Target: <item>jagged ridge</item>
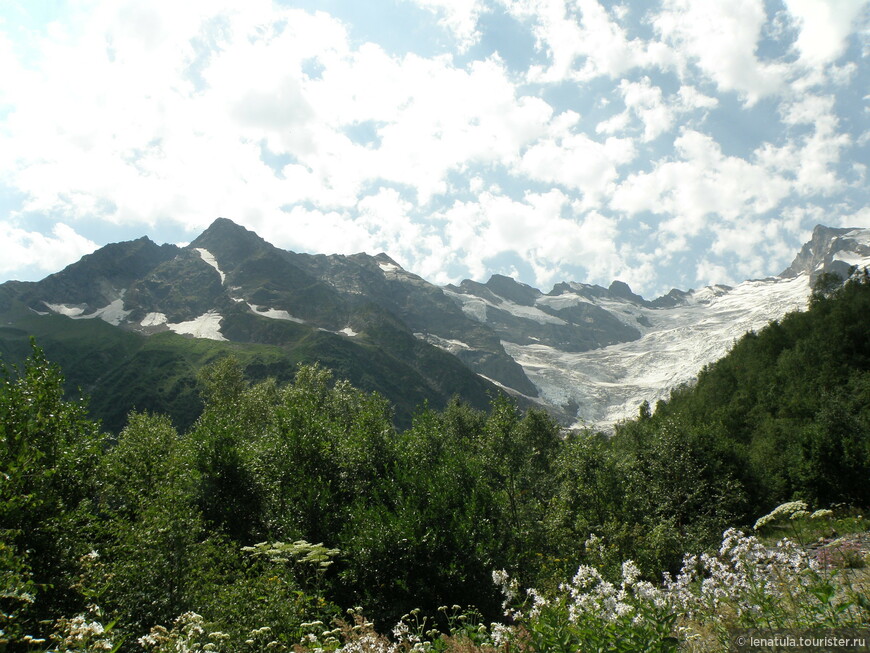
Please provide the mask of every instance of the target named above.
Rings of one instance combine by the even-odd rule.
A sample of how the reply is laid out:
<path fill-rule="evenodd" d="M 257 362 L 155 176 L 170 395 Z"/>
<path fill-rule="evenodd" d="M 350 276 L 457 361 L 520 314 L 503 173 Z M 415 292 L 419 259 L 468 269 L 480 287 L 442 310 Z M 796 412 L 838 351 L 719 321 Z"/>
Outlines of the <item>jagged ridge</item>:
<path fill-rule="evenodd" d="M 480 406 L 496 385 L 524 401 L 541 405 L 568 424 L 606 425 L 633 414 L 639 403 L 664 397 L 675 386 L 691 381 L 702 366 L 722 356 L 740 335 L 805 306 L 813 279 L 822 272 L 847 273 L 850 266 L 870 263 L 870 230 L 818 227 L 789 268 L 776 278 L 686 291 L 675 289 L 653 301 L 647 301 L 618 280 L 608 288 L 575 282 L 558 282 L 548 294 L 499 274 L 483 284 L 468 280 L 441 288 L 406 270 L 386 254 L 312 255 L 281 250 L 229 219 L 219 218 L 187 247 L 158 246 L 147 238 L 109 245 L 37 283 L 10 282 L 0 286 L 0 310 L 13 313 L 16 306 L 28 307 L 30 314 L 60 314 L 76 320 L 96 318 L 141 335 L 172 333 L 211 341 L 264 345 L 306 354 L 299 360 L 323 360 L 365 389 L 376 389 L 402 405 L 402 419 L 410 419 L 409 399 L 433 398 L 437 406 L 455 393 Z"/>

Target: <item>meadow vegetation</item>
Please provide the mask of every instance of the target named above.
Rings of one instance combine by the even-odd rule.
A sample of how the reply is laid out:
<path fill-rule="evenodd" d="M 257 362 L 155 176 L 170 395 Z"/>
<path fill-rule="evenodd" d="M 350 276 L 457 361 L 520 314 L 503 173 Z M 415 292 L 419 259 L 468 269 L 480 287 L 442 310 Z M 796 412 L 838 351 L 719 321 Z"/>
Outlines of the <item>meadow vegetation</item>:
<path fill-rule="evenodd" d="M 318 366 L 301 366 L 291 382 L 249 382 L 234 358 L 223 358 L 200 374 L 203 414 L 183 434 L 161 413 L 132 413 L 118 436 L 107 435 L 87 415 L 85 403 L 65 398 L 61 373 L 36 346 L 22 369 L 5 371 L 0 396 L 0 651 L 409 651 L 724 650 L 733 628 L 806 628 L 862 626 L 870 621 L 866 559 L 859 540 L 836 537 L 869 530 L 862 510 L 870 506 L 870 283 L 865 273 L 838 289 L 818 290 L 807 313 L 794 314 L 738 341 L 729 356 L 704 370 L 697 383 L 607 434 L 564 431 L 541 411 L 521 412 L 505 397 L 496 397 L 486 413 L 455 400 L 441 411 L 422 406 L 408 429 L 396 430 L 387 401 L 352 387 Z"/>

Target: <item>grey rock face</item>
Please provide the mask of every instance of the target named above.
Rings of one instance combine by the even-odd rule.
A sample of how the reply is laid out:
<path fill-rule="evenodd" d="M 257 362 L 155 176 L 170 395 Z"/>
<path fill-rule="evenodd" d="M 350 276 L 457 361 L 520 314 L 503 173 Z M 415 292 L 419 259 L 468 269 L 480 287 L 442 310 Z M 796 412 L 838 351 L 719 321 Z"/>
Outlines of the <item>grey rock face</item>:
<path fill-rule="evenodd" d="M 819 227 L 782 275 L 764 280 L 685 291 L 676 289 L 649 302 L 618 279 L 607 288 L 572 281 L 558 283 L 547 293 L 499 274 L 482 283 L 468 280 L 441 288 L 410 272 L 386 254 L 312 255 L 281 250 L 228 219 L 219 218 L 187 247 L 159 246 L 146 238 L 109 245 L 37 283 L 10 282 L 0 286 L 0 311 L 19 301 L 37 313 L 56 313 L 77 319 L 98 317 L 121 328 L 147 334 L 170 330 L 203 338 L 278 345 L 310 336 L 321 348 L 324 333 L 340 336 L 345 357 L 355 357 L 357 367 L 370 356 L 388 357 L 411 367 L 441 394 L 470 393 L 483 396 L 490 382 L 528 403 L 543 406 L 567 424 L 605 425 L 636 413 L 638 403 L 663 398 L 676 385 L 692 381 L 699 368 L 724 354 L 737 337 L 791 311 L 804 309 L 814 278 L 823 272 L 847 273 L 852 266 L 870 264 L 870 230 Z"/>
<path fill-rule="evenodd" d="M 844 278 L 848 277 L 850 269 L 853 265 L 860 265 L 862 257 L 870 256 L 870 242 L 868 242 L 868 230 L 852 228 L 834 228 L 818 225 L 814 229 L 810 242 L 804 245 L 789 267 L 778 276 L 791 278 L 803 273 L 810 274 L 812 282 L 821 273 L 834 273 Z"/>

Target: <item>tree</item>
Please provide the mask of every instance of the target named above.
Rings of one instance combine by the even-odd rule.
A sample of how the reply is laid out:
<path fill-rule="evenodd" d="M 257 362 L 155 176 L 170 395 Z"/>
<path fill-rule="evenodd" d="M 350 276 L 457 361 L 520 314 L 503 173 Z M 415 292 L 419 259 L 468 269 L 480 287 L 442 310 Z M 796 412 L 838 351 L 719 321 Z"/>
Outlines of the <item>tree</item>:
<path fill-rule="evenodd" d="M 95 491 L 95 472 L 104 440 L 97 424 L 88 419 L 85 403 L 65 400 L 62 373 L 47 361 L 42 350 L 32 341 L 32 353 L 16 376 L 3 366 L 0 384 L 0 540 L 7 556 L 11 556 L 22 573 L 21 577 L 36 593 L 34 602 L 24 608 L 21 619 L 31 624 L 49 615 L 72 611 L 79 607 L 80 597 L 72 587 L 76 574 L 78 557 L 87 551 L 87 543 L 81 540 L 81 531 L 76 526 Z"/>

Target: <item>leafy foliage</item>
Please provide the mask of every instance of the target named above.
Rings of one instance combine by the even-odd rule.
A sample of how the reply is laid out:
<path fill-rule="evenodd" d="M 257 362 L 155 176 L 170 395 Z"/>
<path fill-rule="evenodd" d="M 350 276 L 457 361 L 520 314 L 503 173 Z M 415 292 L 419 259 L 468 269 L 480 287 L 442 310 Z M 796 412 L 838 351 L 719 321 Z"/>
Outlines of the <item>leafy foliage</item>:
<path fill-rule="evenodd" d="M 671 651 L 684 616 L 649 584 L 667 569 L 684 579 L 685 601 L 699 601 L 704 569 L 687 567 L 682 552 L 707 550 L 730 525 L 747 525 L 784 500 L 799 499 L 818 507 L 842 502 L 867 507 L 866 473 L 870 466 L 870 282 L 863 277 L 815 296 L 808 313 L 792 315 L 738 342 L 729 356 L 704 370 L 695 388 L 685 388 L 609 436 L 588 432 L 564 433 L 548 416 L 496 395 L 486 413 L 455 399 L 440 411 L 424 404 L 405 431 L 396 429 L 391 405 L 381 396 L 361 391 L 320 366 L 299 366 L 287 383 L 272 379 L 250 383 L 240 359 L 221 357 L 198 375 L 202 414 L 182 433 L 166 415 L 133 411 L 117 436 L 106 435 L 87 417 L 85 404 L 64 398 L 62 377 L 37 346 L 18 373 L 6 372 L 0 389 L 0 625 L 11 650 L 27 650 L 26 637 L 63 642 L 76 629 L 87 629 L 102 646 L 161 651 L 184 644 L 193 650 L 288 650 L 304 641 L 333 648 L 360 640 L 391 651 L 382 627 L 399 621 L 394 639 L 404 646 L 466 646 L 466 650 L 554 650 L 609 646 L 617 638 L 630 647 Z M 831 578 L 819 576 L 800 586 L 807 604 L 829 625 L 842 602 Z M 538 588 L 512 605 L 514 623 L 490 628 L 485 621 L 504 618 L 502 599 L 491 573 L 501 569 L 517 586 Z M 753 603 L 791 623 L 810 623 L 810 616 L 787 613 L 773 592 Z M 765 545 L 733 535 L 727 555 L 738 550 L 762 560 Z M 859 620 L 866 596 L 857 592 L 840 614 Z M 351 622 L 338 623 L 339 606 L 362 606 L 371 623 L 354 610 Z M 455 621 L 459 605 L 473 605 L 473 628 Z M 707 568 L 744 563 L 706 556 Z M 446 627 L 447 638 L 429 634 Z"/>
<path fill-rule="evenodd" d="M 794 313 L 756 333 L 744 335 L 727 357 L 707 367 L 700 375 L 696 387 L 676 392 L 668 403 L 661 406 L 652 420 L 658 424 L 674 416 L 687 424 L 719 431 L 724 456 L 734 461 L 732 468 L 747 490 L 749 514 L 763 513 L 771 506 L 796 497 L 822 506 L 841 501 L 866 506 L 870 500 L 870 488 L 865 481 L 870 462 L 870 320 L 870 278 L 866 271 L 834 291 L 824 278 L 822 288 L 816 290 L 808 312 Z"/>
<path fill-rule="evenodd" d="M 33 628 L 36 622 L 50 614 L 75 610 L 78 606 L 72 591 L 77 553 L 83 553 L 74 536 L 79 517 L 78 508 L 92 494 L 100 452 L 101 436 L 96 426 L 86 418 L 85 405 L 64 400 L 63 379 L 58 369 L 47 362 L 41 350 L 33 344 L 33 353 L 15 379 L 5 368 L 0 389 L 0 539 L 0 551 L 7 562 L 4 583 L 12 609 L 21 628 Z"/>

